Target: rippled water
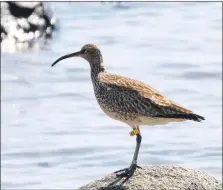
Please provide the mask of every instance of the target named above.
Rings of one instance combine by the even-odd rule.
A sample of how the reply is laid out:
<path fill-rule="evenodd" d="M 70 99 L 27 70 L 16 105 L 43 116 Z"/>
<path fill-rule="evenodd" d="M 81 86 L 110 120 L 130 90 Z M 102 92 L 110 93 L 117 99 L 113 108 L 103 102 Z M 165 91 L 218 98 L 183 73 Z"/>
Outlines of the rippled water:
<path fill-rule="evenodd" d="M 49 67 L 53 61 L 60 56 L 79 50 L 85 43 L 93 43 L 98 44 L 102 51 L 104 56 L 105 65 L 109 71 L 144 81 L 161 91 L 165 95 L 206 118 L 205 122 L 199 123 L 189 121 L 182 123 L 173 123 L 165 126 L 151 127 L 141 127 L 143 138 L 139 158 L 139 165 L 170 164 L 177 164 L 199 169 L 221 179 L 222 160 L 222 82 L 222 15 L 220 3 L 128 3 L 120 4 L 80 3 L 48 3 L 60 20 L 60 30 L 54 34 L 52 41 L 45 44 L 44 48 L 31 50 L 14 54 L 3 52 L 1 58 L 1 103 L 2 113 L 1 117 L 2 131 L 2 188 L 7 189 L 39 189 L 62 188 L 73 189 L 116 170 L 126 167 L 130 164 L 135 146 L 135 138 L 128 136 L 131 128 L 106 116 L 100 109 L 95 99 L 89 73 L 89 66 L 87 62 L 81 59 L 69 59 L 60 63 L 53 68 Z"/>

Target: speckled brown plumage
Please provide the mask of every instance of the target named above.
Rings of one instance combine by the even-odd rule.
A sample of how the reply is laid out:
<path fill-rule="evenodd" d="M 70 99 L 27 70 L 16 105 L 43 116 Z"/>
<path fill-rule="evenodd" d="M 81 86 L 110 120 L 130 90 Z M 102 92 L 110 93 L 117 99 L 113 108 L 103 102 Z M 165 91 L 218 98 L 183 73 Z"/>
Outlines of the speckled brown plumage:
<path fill-rule="evenodd" d="M 140 81 L 135 80 L 117 75 L 105 72 L 100 72 L 97 78 L 94 82 L 98 84 L 95 90 L 95 94 L 101 108 L 109 115 L 110 114 L 106 112 L 112 112 L 117 118 L 119 121 L 121 115 L 124 119 L 124 122 L 132 125 L 146 125 L 147 122 L 144 123 L 142 118 L 148 117 L 151 119 L 159 118 L 164 118 L 165 122 L 168 117 L 171 122 L 171 118 L 175 121 L 180 121 L 183 119 L 189 119 L 199 121 L 202 117 L 192 113 L 192 111 L 182 107 L 164 96 L 159 92 L 155 89 Z M 130 123 L 127 121 L 131 119 Z"/>
<path fill-rule="evenodd" d="M 99 104 L 102 109 L 106 114 L 114 119 L 119 120 L 133 127 L 141 125 L 153 125 L 164 124 L 170 122 L 178 121 L 189 120 L 199 121 L 205 118 L 196 114 L 195 114 L 190 110 L 183 107 L 179 105 L 173 101 L 167 98 L 158 91 L 145 83 L 125 77 L 107 72 L 104 67 L 103 60 L 101 52 L 97 46 L 92 44 L 88 44 L 83 46 L 80 52 L 79 51 L 77 55 L 85 59 L 90 63 L 91 71 L 91 76 L 95 94 L 97 100 Z"/>
<path fill-rule="evenodd" d="M 87 44 L 78 52 L 77 52 L 63 56 L 56 60 L 52 65 L 53 67 L 57 62 L 70 57 L 81 57 L 89 62 L 91 70 L 91 77 L 95 95 L 98 102 L 102 110 L 109 116 L 114 119 L 118 120 L 127 124 L 134 129 L 138 129 L 136 135 L 137 136 L 136 140 L 137 142 L 132 162 L 129 168 L 118 171 L 122 173 L 118 176 L 124 176 L 131 177 L 137 167 L 137 159 L 141 141 L 141 137 L 140 130 L 137 128 L 141 125 L 160 125 L 172 122 L 178 122 L 186 120 L 190 120 L 199 121 L 204 120 L 204 117 L 200 116 L 170 100 L 160 93 L 159 91 L 140 81 L 107 72 L 103 64 L 103 58 L 101 52 L 98 47 L 92 44 Z"/>

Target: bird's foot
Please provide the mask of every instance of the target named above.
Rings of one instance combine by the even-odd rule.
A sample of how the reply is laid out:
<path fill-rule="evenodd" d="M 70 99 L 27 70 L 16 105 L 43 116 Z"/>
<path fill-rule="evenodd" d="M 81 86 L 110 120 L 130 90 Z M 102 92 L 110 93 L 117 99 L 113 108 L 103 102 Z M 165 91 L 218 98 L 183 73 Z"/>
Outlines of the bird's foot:
<path fill-rule="evenodd" d="M 126 168 L 113 172 L 116 173 L 117 178 L 118 177 L 125 177 L 130 178 L 134 173 L 137 167 L 138 168 L 143 169 L 141 167 L 136 164 L 130 164 L 132 165 L 128 168 Z"/>

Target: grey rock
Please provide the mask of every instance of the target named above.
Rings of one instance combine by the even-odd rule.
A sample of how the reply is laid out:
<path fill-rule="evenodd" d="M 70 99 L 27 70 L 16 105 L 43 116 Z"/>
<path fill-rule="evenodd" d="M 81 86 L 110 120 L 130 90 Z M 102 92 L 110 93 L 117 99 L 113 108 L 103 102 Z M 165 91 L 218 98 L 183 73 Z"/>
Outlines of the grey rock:
<path fill-rule="evenodd" d="M 143 166 L 142 169 L 137 169 L 132 177 L 125 182 L 125 178 L 119 178 L 113 173 L 110 174 L 99 180 L 94 181 L 88 184 L 77 189 L 78 190 L 222 190 L 222 182 L 218 181 L 213 177 L 203 172 L 183 167 L 178 166 L 166 165 L 162 165 L 160 166 Z"/>

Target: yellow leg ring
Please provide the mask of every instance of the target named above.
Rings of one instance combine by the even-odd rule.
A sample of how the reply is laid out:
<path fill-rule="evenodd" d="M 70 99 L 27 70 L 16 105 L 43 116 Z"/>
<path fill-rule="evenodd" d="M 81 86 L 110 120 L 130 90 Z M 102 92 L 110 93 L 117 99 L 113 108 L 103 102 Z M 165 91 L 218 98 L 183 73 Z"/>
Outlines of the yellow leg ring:
<path fill-rule="evenodd" d="M 140 130 L 138 126 L 137 128 L 133 129 L 134 130 L 129 133 L 131 135 L 129 136 L 133 136 L 139 134 L 140 134 Z"/>

